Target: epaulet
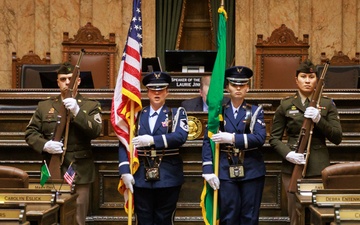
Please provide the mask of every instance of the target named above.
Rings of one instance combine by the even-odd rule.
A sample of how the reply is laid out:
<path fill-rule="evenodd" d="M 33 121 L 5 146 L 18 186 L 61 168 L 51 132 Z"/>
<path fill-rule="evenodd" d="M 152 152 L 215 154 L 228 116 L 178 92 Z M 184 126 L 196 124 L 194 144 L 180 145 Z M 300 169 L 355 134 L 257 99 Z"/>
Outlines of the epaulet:
<path fill-rule="evenodd" d="M 284 97 L 284 98 L 280 100 L 280 104 L 281 103 L 285 101 L 288 100 L 293 96 L 286 96 L 288 97 Z"/>

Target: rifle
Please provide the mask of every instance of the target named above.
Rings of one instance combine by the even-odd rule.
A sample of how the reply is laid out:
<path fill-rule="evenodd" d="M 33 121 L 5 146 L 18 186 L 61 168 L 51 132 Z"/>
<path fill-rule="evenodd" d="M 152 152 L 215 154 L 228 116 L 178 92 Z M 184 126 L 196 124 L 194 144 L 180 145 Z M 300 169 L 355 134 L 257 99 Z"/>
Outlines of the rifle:
<path fill-rule="evenodd" d="M 54 131 L 52 141 L 62 141 L 62 137 L 65 129 L 64 141 L 63 152 L 62 154 L 52 154 L 49 164 L 49 169 L 52 179 L 61 179 L 61 167 L 65 153 L 66 153 L 68 132 L 70 120 L 69 112 L 62 103 L 61 105 L 57 122 Z M 77 92 L 77 88 L 78 82 L 77 82 L 80 72 L 79 67 L 80 69 L 80 64 L 85 51 L 84 49 L 81 49 L 77 63 L 74 69 L 73 74 L 70 80 L 69 87 L 66 91 L 64 98 L 74 97 L 76 96 L 72 96 Z"/>
<path fill-rule="evenodd" d="M 310 145 L 309 141 L 311 141 L 311 136 L 313 128 L 313 122 L 311 118 L 305 118 L 303 122 L 297 142 L 293 147 L 296 153 L 305 154 L 303 153 L 310 154 L 310 151 L 306 153 L 306 146 L 310 149 Z M 306 175 L 306 171 L 307 165 L 302 165 L 295 164 L 290 181 L 288 188 L 288 192 L 295 193 L 297 189 L 297 180 Z M 324 83 L 324 79 L 330 62 L 328 61 L 324 64 L 324 68 L 320 77 L 314 93 L 308 106 L 316 107 L 321 97 L 322 92 Z M 308 154 L 306 157 L 306 164 L 309 157 Z"/>

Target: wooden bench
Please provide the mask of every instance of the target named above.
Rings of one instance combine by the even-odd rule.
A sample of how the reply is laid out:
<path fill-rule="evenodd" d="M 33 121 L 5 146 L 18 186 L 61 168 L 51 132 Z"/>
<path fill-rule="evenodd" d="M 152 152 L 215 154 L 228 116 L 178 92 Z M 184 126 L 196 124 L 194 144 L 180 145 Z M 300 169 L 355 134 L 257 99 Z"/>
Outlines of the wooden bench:
<path fill-rule="evenodd" d="M 308 224 L 310 220 L 309 206 L 312 202 L 311 198 L 312 194 L 312 190 L 324 189 L 323 188 L 323 184 L 321 179 L 298 179 L 297 184 L 297 192 L 295 193 L 297 202 L 296 205 L 296 211 L 298 215 L 298 223 L 296 224 L 303 225 Z"/>
<path fill-rule="evenodd" d="M 26 204 L 26 216 L 27 220 L 31 222 L 31 224 L 44 225 L 58 225 L 58 219 L 59 205 L 55 204 L 55 193 L 47 190 L 36 190 L 24 188 L 0 188 L 0 204 L 17 204 L 22 203 Z"/>
<path fill-rule="evenodd" d="M 27 221 L 26 220 L 26 205 L 24 204 L 0 204 L 0 225 L 29 225 L 31 224 Z"/>
<path fill-rule="evenodd" d="M 334 206 L 339 204 L 354 205 L 360 205 L 360 189 L 325 189 L 323 190 L 313 190 L 312 199 L 312 205 L 309 206 L 310 214 L 310 225 L 325 225 L 329 224 L 334 221 Z"/>

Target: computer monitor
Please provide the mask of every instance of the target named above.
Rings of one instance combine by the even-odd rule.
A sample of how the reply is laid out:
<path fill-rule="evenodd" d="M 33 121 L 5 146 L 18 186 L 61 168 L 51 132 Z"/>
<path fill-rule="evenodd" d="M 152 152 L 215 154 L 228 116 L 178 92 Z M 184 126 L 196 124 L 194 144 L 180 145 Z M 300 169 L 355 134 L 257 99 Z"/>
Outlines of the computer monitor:
<path fill-rule="evenodd" d="M 183 72 L 184 66 L 191 70 L 192 69 L 198 72 L 199 67 L 203 67 L 203 72 L 212 72 L 217 53 L 217 51 L 211 50 L 165 50 L 165 57 L 166 71 L 171 72 Z"/>
<path fill-rule="evenodd" d="M 337 66 L 335 65 L 333 66 L 330 64 L 325 75 L 324 82 L 324 88 L 327 89 L 355 89 L 360 88 L 359 80 L 360 74 L 360 65 Z M 320 76 L 325 66 L 321 65 L 317 66 L 317 72 L 319 76 Z"/>

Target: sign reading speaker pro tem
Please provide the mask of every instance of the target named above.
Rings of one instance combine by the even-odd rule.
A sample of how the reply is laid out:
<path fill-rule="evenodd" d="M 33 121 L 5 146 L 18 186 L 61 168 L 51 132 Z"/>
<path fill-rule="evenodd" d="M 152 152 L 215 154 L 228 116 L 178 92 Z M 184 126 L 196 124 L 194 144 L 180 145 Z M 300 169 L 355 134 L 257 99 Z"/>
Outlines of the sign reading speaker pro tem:
<path fill-rule="evenodd" d="M 169 88 L 180 89 L 199 89 L 200 87 L 201 80 L 201 76 L 172 76 L 172 81 L 170 85 L 169 84 Z"/>

